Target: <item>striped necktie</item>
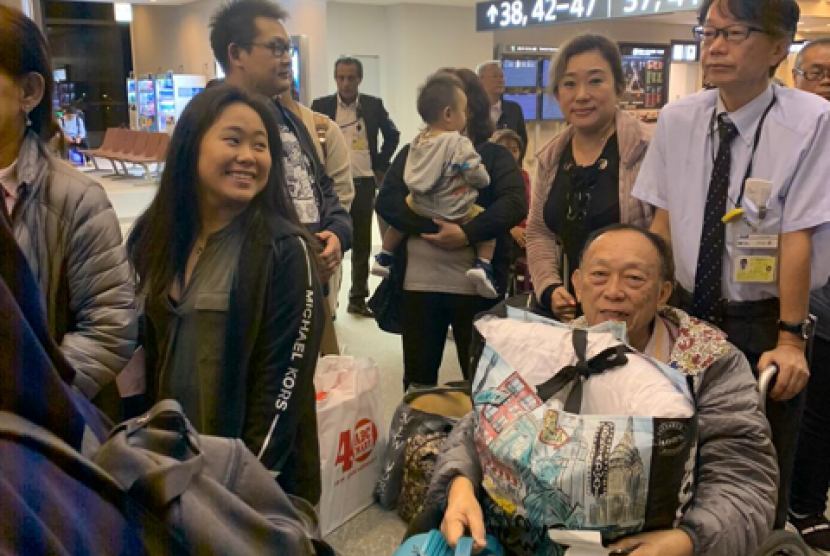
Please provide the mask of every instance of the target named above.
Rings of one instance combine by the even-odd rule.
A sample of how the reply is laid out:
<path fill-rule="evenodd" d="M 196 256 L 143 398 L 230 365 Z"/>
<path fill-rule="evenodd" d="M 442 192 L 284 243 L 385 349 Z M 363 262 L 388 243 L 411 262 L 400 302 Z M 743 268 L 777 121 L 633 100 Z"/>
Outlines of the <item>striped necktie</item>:
<path fill-rule="evenodd" d="M 737 127 L 722 114 L 718 118 L 718 129 L 720 144 L 711 177 L 705 206 L 703 226 L 696 269 L 692 308 L 692 315 L 717 325 L 722 324 L 723 316 L 721 311 L 723 258 L 725 243 L 725 224 L 722 219 L 726 211 L 731 165 L 731 144 L 739 133 Z"/>

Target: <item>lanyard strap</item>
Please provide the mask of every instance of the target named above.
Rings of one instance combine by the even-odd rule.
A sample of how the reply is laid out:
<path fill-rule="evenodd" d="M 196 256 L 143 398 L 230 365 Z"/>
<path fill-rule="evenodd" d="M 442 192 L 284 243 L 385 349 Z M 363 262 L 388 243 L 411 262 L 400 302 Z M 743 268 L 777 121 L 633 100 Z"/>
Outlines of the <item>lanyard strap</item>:
<path fill-rule="evenodd" d="M 754 158 L 759 145 L 764 125 L 768 115 L 777 101 L 777 97 L 773 89 L 773 98 L 761 116 L 755 135 L 749 163 L 740 186 L 740 192 L 735 202 L 735 208 L 741 207 L 743 198 L 745 191 L 745 183 L 751 176 L 753 168 Z M 717 114 L 717 106 L 713 111 L 710 123 L 710 135 L 713 134 L 713 130 Z M 711 144 L 712 159 L 714 164 L 715 159 L 714 138 Z"/>

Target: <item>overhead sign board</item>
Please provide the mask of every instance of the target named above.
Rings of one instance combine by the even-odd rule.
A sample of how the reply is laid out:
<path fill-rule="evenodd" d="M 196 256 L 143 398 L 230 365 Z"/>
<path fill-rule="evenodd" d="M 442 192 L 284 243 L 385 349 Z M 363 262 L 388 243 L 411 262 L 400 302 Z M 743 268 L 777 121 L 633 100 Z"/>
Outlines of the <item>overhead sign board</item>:
<path fill-rule="evenodd" d="M 476 4 L 476 31 L 489 31 L 503 29 L 550 25 L 570 22 L 604 20 L 685 11 L 697 11 L 701 0 L 511 0 L 491 0 Z"/>

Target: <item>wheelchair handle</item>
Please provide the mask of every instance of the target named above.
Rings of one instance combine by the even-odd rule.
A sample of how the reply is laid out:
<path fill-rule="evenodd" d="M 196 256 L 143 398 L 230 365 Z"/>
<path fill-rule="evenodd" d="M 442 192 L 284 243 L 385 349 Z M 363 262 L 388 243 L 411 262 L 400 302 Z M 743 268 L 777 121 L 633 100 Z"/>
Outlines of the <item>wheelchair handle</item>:
<path fill-rule="evenodd" d="M 777 366 L 773 364 L 761 371 L 758 379 L 759 397 L 759 405 L 762 412 L 766 413 L 766 401 L 769 394 L 775 383 L 779 370 Z"/>

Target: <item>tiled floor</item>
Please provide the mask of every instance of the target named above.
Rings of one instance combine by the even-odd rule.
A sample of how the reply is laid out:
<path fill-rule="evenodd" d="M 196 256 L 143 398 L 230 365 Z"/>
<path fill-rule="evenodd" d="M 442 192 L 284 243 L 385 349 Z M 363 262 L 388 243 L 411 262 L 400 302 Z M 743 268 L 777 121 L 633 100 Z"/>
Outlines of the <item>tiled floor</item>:
<path fill-rule="evenodd" d="M 389 423 L 402 394 L 402 359 L 400 337 L 380 331 L 373 320 L 354 316 L 345 312 L 348 296 L 350 262 L 347 258 L 344 262 L 344 285 L 340 293 L 340 305 L 335 326 L 341 346 L 345 353 L 356 357 L 372 357 L 380 368 L 380 384 L 384 422 Z M 342 556 L 388 556 L 394 553 L 405 531 L 405 525 L 394 512 L 387 512 L 375 504 L 329 535 L 327 539 Z M 91 173 L 106 189 L 118 216 L 125 236 L 133 222 L 151 202 L 157 187 L 147 182 L 139 175 L 128 179 L 121 178 L 115 179 L 103 177 L 104 171 Z M 452 342 L 448 340 L 439 382 L 461 379 L 461 375 Z M 379 279 L 371 278 L 370 289 L 375 289 Z M 374 245 L 379 245 L 380 239 L 375 231 Z M 818 552 L 814 552 L 815 556 L 823 556 Z"/>

